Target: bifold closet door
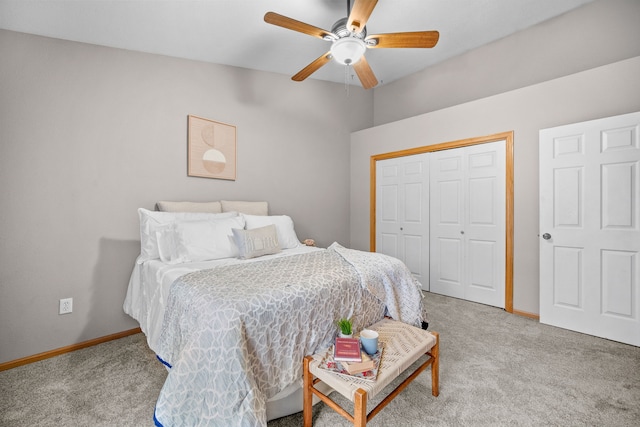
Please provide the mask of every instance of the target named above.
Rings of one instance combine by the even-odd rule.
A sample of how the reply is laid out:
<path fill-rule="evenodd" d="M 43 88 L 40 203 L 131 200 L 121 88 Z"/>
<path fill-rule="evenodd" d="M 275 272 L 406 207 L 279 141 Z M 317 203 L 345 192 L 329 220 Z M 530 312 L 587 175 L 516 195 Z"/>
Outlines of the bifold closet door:
<path fill-rule="evenodd" d="M 404 262 L 417 280 L 421 283 L 423 290 L 429 290 L 429 158 L 428 153 L 376 161 L 376 252 L 383 253 L 398 258 Z"/>
<path fill-rule="evenodd" d="M 430 292 L 438 293 L 503 308 L 505 307 L 506 221 L 505 140 L 465 147 L 433 152 L 430 157 Z"/>

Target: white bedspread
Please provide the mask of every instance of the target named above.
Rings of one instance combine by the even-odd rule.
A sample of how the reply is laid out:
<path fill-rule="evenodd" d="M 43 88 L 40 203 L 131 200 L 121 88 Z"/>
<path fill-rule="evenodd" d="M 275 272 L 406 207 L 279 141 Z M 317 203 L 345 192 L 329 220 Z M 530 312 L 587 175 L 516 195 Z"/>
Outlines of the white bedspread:
<path fill-rule="evenodd" d="M 386 312 L 398 320 L 419 325 L 421 320 L 422 296 L 419 285 L 402 262 L 393 262 L 383 255 L 350 250 L 334 245 L 327 250 L 240 265 L 231 265 L 185 274 L 171 286 L 157 353 L 171 368 L 156 405 L 155 418 L 157 424 L 165 426 L 266 426 L 265 404 L 267 400 L 288 386 L 301 381 L 301 363 L 303 356 L 314 353 L 331 345 L 336 333 L 335 321 L 341 317 L 352 317 L 356 331 L 380 320 Z"/>
<path fill-rule="evenodd" d="M 163 263 L 159 259 L 146 261 L 141 264 L 135 263 L 133 271 L 131 275 L 123 308 L 126 313 L 139 322 L 140 326 L 146 337 L 150 349 L 158 353 L 158 343 L 170 288 L 173 282 L 180 277 L 186 274 L 197 271 L 235 264 L 244 264 L 276 258 L 324 250 L 319 248 L 302 246 L 284 250 L 276 254 L 245 260 L 234 258 L 228 258 L 199 262 L 172 264 Z"/>
<path fill-rule="evenodd" d="M 405 295 L 413 296 L 417 288 L 421 297 L 421 285 L 411 274 L 406 265 L 396 258 L 382 254 L 366 252 L 345 248 L 335 242 L 330 248 L 339 253 L 346 260 L 356 268 L 361 279 L 361 283 L 374 295 L 386 305 L 386 314 L 392 318 L 415 326 L 420 327 L 422 322 L 428 320 L 422 318 L 422 298 L 404 298 Z"/>

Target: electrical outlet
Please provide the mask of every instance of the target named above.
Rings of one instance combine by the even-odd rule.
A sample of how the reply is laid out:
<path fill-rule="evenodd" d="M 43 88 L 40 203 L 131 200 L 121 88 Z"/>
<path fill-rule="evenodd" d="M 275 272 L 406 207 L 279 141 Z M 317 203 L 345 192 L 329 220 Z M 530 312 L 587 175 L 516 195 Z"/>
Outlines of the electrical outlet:
<path fill-rule="evenodd" d="M 71 298 L 66 298 L 64 299 L 60 299 L 59 304 L 59 314 L 67 314 L 72 313 L 73 307 L 73 299 Z"/>

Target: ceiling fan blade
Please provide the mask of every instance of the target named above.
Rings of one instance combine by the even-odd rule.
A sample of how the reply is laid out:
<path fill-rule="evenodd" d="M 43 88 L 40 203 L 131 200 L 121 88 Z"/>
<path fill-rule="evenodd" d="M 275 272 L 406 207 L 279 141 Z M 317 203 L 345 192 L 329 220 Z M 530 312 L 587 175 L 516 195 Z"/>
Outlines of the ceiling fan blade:
<path fill-rule="evenodd" d="M 412 32 L 394 33 L 371 35 L 366 37 L 365 41 L 369 48 L 431 48 L 435 46 L 439 39 L 439 31 L 419 31 L 417 32 Z M 369 40 L 375 40 L 377 44 L 369 44 Z"/>
<path fill-rule="evenodd" d="M 355 33 L 360 33 L 364 28 L 372 12 L 376 5 L 378 0 L 355 0 L 347 21 L 347 29 Z"/>
<path fill-rule="evenodd" d="M 326 36 L 335 39 L 337 37 L 330 32 L 303 22 L 272 12 L 267 12 L 264 17 L 264 21 L 270 24 L 278 26 L 295 31 L 310 35 L 324 40 Z"/>
<path fill-rule="evenodd" d="M 297 81 L 302 81 L 304 80 L 324 65 L 331 60 L 331 52 L 329 51 L 312 62 L 292 77 L 292 80 Z"/>
<path fill-rule="evenodd" d="M 368 89 L 373 87 L 377 85 L 378 83 L 377 79 L 374 74 L 364 55 L 363 55 L 358 62 L 352 65 L 362 84 L 363 88 Z"/>

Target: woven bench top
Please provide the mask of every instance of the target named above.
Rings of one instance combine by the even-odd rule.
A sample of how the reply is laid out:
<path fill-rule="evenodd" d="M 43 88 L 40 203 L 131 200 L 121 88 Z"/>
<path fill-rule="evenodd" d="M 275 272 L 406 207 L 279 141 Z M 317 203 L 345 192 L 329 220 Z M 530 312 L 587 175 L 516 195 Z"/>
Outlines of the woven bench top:
<path fill-rule="evenodd" d="M 385 318 L 379 322 L 367 328 L 379 332 L 379 342 L 385 343 L 377 378 L 374 382 L 358 378 L 331 372 L 318 367 L 323 356 L 326 352 L 320 352 L 313 356 L 314 360 L 309 365 L 310 372 L 349 400 L 354 401 L 354 392 L 359 388 L 365 390 L 369 399 L 373 397 L 435 345 L 437 339 L 429 332 L 421 329 L 395 320 Z"/>

